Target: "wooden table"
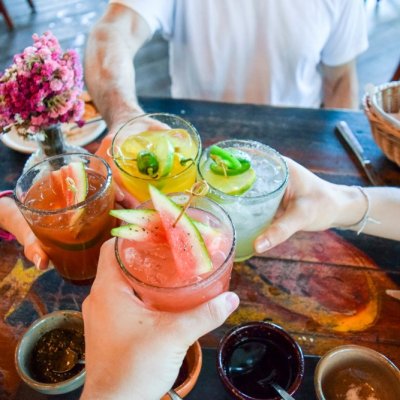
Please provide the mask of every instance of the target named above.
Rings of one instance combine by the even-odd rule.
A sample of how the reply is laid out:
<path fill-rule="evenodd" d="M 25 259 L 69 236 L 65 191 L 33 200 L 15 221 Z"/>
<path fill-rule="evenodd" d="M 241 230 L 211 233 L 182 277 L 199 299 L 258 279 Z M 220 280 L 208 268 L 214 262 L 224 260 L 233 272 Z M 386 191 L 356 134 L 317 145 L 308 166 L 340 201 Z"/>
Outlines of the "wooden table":
<path fill-rule="evenodd" d="M 267 320 L 281 325 L 295 337 L 306 355 L 306 376 L 296 398 L 311 400 L 315 398 L 312 386 L 313 371 L 320 356 L 333 347 L 350 343 L 364 345 L 380 351 L 400 366 L 400 302 L 385 295 L 385 289 L 400 289 L 400 244 L 393 241 L 342 231 L 329 231 L 318 233 L 299 233 L 282 245 L 266 254 L 235 265 L 230 287 L 240 295 L 241 305 L 224 326 L 201 339 L 204 352 L 204 361 L 199 383 L 186 399 L 192 400 L 209 399 L 227 399 L 215 371 L 215 348 L 220 338 L 229 327 L 250 320 Z M 228 104 L 166 99 L 142 99 L 143 108 L 149 112 L 159 111 L 177 114 L 193 123 L 202 137 L 204 146 L 225 138 L 242 138 L 258 140 L 267 144 L 304 165 L 322 177 L 333 182 L 354 185 L 368 185 L 366 178 L 353 157 L 335 132 L 334 127 L 339 120 L 346 120 L 364 147 L 379 174 L 388 185 L 400 186 L 400 168 L 386 159 L 372 140 L 367 119 L 361 112 L 333 111 Z M 89 291 L 89 287 L 76 287 L 64 282 L 53 270 L 40 275 L 24 257 L 21 247 L 15 242 L 1 241 L 0 246 L 0 386 L 0 399 L 42 399 L 46 397 L 32 391 L 18 379 L 14 366 L 13 355 L 16 343 L 28 326 L 40 315 L 59 309 L 80 309 L 82 301 Z M 12 188 L 21 172 L 26 156 L 15 152 L 2 145 L 0 149 L 1 189 Z M 65 399 L 79 398 L 79 391 L 59 397 Z M 92 143 L 87 148 L 94 152 L 99 143 Z M 392 217 L 400 221 L 400 213 Z"/>

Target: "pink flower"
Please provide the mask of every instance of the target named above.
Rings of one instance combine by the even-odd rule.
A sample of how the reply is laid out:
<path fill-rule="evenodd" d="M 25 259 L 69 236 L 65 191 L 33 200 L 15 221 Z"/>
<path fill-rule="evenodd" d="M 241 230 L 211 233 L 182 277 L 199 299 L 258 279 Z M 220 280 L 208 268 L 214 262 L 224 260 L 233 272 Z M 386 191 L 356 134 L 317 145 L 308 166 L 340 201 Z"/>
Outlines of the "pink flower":
<path fill-rule="evenodd" d="M 20 54 L 14 56 L 14 63 L 2 73 L 0 71 L 0 132 L 7 130 L 14 125 L 18 132 L 24 135 L 34 134 L 46 127 L 57 123 L 72 122 L 82 123 L 81 118 L 83 113 L 84 103 L 79 97 L 82 91 L 83 84 L 82 77 L 82 67 L 77 53 L 73 50 L 63 52 L 56 37 L 50 32 L 46 32 L 41 36 L 33 34 L 33 45 L 28 47 Z"/>

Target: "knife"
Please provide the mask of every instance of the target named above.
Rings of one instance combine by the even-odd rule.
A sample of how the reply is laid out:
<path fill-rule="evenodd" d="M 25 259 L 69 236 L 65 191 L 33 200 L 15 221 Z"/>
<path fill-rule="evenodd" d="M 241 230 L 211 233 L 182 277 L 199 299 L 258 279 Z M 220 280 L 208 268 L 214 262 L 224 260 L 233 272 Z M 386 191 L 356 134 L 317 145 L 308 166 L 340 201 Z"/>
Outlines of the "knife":
<path fill-rule="evenodd" d="M 371 184 L 375 186 L 383 186 L 384 182 L 380 178 L 375 172 L 372 165 L 371 161 L 365 156 L 364 150 L 358 140 L 353 133 L 348 125 L 345 121 L 341 121 L 336 124 L 336 128 L 356 156 L 360 164 L 368 178 Z"/>
<path fill-rule="evenodd" d="M 400 290 L 388 290 L 390 289 L 386 290 L 386 294 L 398 300 L 400 300 Z"/>

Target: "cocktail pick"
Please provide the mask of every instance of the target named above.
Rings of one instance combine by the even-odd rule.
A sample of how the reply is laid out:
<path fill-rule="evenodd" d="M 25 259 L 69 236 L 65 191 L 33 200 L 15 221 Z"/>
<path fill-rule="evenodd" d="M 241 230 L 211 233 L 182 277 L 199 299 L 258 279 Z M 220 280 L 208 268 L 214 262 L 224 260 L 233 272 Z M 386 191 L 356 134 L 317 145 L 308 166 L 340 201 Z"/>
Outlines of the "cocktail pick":
<path fill-rule="evenodd" d="M 175 221 L 173 225 L 173 227 L 175 227 L 177 223 L 189 207 L 194 197 L 201 197 L 206 196 L 209 190 L 209 185 L 204 179 L 193 184 L 192 188 L 190 190 L 186 191 L 189 195 L 189 199 L 188 200 L 183 207 L 180 213 Z"/>

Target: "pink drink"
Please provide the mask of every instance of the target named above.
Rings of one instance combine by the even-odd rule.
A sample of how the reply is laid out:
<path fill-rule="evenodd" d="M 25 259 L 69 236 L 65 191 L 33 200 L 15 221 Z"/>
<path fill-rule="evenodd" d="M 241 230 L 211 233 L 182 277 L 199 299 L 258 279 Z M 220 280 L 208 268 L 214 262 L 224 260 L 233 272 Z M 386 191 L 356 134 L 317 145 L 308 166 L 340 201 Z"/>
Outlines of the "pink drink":
<path fill-rule="evenodd" d="M 132 286 L 135 292 L 149 307 L 166 311 L 179 311 L 192 308 L 211 299 L 229 288 L 229 284 L 233 262 L 235 236 L 232 224 L 228 216 L 222 208 L 208 198 L 199 198 L 194 200 L 194 208 L 190 208 L 187 213 L 192 219 L 203 224 L 202 232 L 207 232 L 202 235 L 211 258 L 213 266 L 212 270 L 205 274 L 193 276 L 193 271 L 181 271 L 177 270 L 172 252 L 166 239 L 153 242 L 149 241 L 139 242 L 118 238 L 116 244 L 116 255 L 122 269 Z M 184 195 L 175 195 L 171 198 L 179 204 L 183 204 L 188 196 Z M 140 208 L 152 208 L 151 202 L 146 202 Z"/>

